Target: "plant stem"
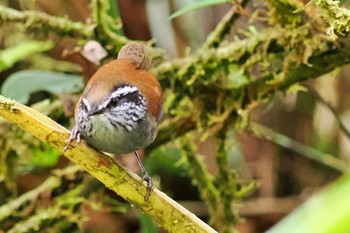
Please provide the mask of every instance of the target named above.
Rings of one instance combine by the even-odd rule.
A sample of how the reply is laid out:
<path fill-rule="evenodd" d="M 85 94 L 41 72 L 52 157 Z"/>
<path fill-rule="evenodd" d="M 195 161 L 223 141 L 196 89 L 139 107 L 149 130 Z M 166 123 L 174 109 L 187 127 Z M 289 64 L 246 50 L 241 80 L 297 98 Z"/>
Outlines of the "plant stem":
<path fill-rule="evenodd" d="M 326 166 L 334 169 L 340 172 L 345 173 L 349 171 L 349 165 L 335 156 L 327 153 L 322 152 L 314 148 L 307 146 L 292 139 L 284 135 L 278 133 L 268 128 L 257 123 L 251 122 L 249 127 L 245 130 L 249 133 L 259 138 L 267 140 L 272 142 L 283 147 L 291 150 L 310 159 L 314 160 Z"/>

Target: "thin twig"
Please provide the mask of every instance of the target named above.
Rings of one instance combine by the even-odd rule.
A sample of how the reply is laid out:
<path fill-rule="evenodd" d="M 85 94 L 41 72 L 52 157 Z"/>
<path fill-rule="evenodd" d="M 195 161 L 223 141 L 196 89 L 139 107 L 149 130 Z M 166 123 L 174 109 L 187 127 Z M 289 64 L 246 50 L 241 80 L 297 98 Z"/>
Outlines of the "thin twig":
<path fill-rule="evenodd" d="M 295 152 L 308 158 L 316 161 L 326 166 L 334 169 L 343 173 L 349 172 L 349 165 L 345 162 L 339 159 L 335 156 L 327 153 L 322 152 L 314 148 L 307 146 L 292 139 L 286 136 L 276 132 L 271 129 L 257 123 L 251 122 L 249 127 L 245 130 L 249 133 L 253 135 L 258 138 L 264 139 L 272 142 L 285 148 L 287 148 Z"/>
<path fill-rule="evenodd" d="M 229 10 L 226 14 L 221 20 L 216 27 L 209 35 L 207 39 L 201 48 L 201 49 L 216 48 L 218 47 L 221 42 L 222 42 L 224 37 L 230 32 L 232 27 L 233 27 L 234 22 L 239 18 L 240 14 L 241 16 L 239 7 L 242 8 L 246 6 L 249 1 L 250 0 L 243 0 L 240 6 L 238 6 L 238 3 Z"/>
<path fill-rule="evenodd" d="M 338 115 L 337 111 L 335 109 L 332 105 L 321 96 L 319 94 L 317 91 L 310 87 L 308 87 L 309 93 L 311 93 L 316 99 L 319 102 L 329 109 L 331 113 L 332 113 L 338 124 L 341 131 L 345 134 L 348 139 L 350 139 L 350 132 L 342 121 Z"/>

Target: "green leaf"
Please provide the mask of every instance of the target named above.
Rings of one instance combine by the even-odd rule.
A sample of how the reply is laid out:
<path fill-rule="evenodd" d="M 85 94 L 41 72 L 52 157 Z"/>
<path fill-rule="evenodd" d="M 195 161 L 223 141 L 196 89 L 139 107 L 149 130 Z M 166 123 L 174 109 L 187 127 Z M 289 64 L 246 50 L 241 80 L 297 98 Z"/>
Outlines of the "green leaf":
<path fill-rule="evenodd" d="M 345 174 L 325 189 L 311 198 L 276 225 L 266 233 L 281 233 L 279 232 L 288 233 L 346 233 L 350 232 L 350 178 L 350 174 Z"/>
<path fill-rule="evenodd" d="M 180 155 L 181 151 L 178 148 L 166 145 L 155 148 L 146 158 L 145 161 L 145 165 L 148 171 L 152 173 L 158 173 L 161 169 L 166 169 L 168 174 L 177 175 L 187 170 L 188 169 L 184 166 L 174 165 L 175 164 L 179 161 L 181 157 Z"/>
<path fill-rule="evenodd" d="M 148 216 L 144 214 L 140 214 L 140 224 L 141 232 L 144 233 L 158 232 L 158 227 L 152 219 Z"/>
<path fill-rule="evenodd" d="M 21 103 L 27 103 L 31 94 L 35 92 L 42 91 L 46 91 L 55 94 L 68 93 L 72 93 L 77 92 L 83 89 L 84 85 L 82 79 L 79 75 L 68 74 L 56 72 L 48 71 L 44 71 L 30 70 L 28 71 L 20 71 L 13 74 L 8 77 L 3 84 L 1 88 L 1 93 L 2 95 L 15 100 Z"/>
<path fill-rule="evenodd" d="M 233 64 L 229 65 L 229 72 L 227 76 L 228 83 L 227 84 L 227 88 L 238 88 L 248 83 L 249 82 L 249 78 L 244 74 L 243 69 L 239 69 L 241 68 L 236 64 Z"/>
<path fill-rule="evenodd" d="M 51 167 L 56 165 L 59 159 L 60 154 L 54 149 L 44 144 L 44 148 L 33 148 L 31 149 L 33 157 L 31 159 L 31 165 L 35 166 L 36 167 Z"/>
<path fill-rule="evenodd" d="M 215 5 L 222 4 L 227 2 L 227 0 L 201 0 L 203 1 L 198 1 L 188 5 L 188 6 L 182 8 L 174 13 L 170 16 L 169 15 L 169 20 L 171 20 L 179 16 L 194 10 L 201 8 Z"/>
<path fill-rule="evenodd" d="M 5 50 L 0 51 L 0 72 L 8 68 L 9 68 L 16 62 L 27 57 L 32 54 L 40 52 L 43 52 L 51 49 L 54 45 L 52 41 L 44 41 L 26 40 L 28 41 L 23 41 L 15 45 L 5 49 Z"/>

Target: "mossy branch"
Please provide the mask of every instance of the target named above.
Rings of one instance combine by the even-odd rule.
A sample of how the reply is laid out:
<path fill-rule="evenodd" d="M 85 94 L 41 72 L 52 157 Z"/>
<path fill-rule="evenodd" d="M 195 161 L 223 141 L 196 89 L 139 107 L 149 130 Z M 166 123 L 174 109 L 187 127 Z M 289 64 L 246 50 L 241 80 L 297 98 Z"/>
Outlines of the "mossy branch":
<path fill-rule="evenodd" d="M 165 194 L 156 189 L 152 193 L 148 201 L 143 200 L 146 192 L 146 186 L 141 183 L 141 178 L 118 165 L 114 160 L 106 155 L 91 148 L 86 143 L 82 142 L 74 147 L 68 149 L 63 155 L 69 159 L 79 165 L 106 186 L 150 216 L 160 225 L 171 232 L 217 232 L 170 198 Z M 13 101 L 0 96 L 0 115 L 9 121 L 36 137 L 43 142 L 48 144 L 63 154 L 63 149 L 66 143 L 65 141 L 69 136 L 69 131 L 49 118 L 30 108 Z"/>
<path fill-rule="evenodd" d="M 332 39 L 336 39 L 339 35 L 343 36 L 347 34 L 350 30 L 350 10 L 347 9 L 342 7 L 339 7 L 340 1 L 330 0 L 314 0 L 313 2 L 319 7 L 326 13 L 328 17 L 323 19 L 328 22 L 329 26 L 327 29 L 328 36 L 329 35 Z"/>
<path fill-rule="evenodd" d="M 187 161 L 190 166 L 188 170 L 192 178 L 192 182 L 197 186 L 199 191 L 202 198 L 206 203 L 207 207 L 209 208 L 209 212 L 215 213 L 215 210 L 218 206 L 218 200 L 220 195 L 214 183 L 214 178 L 208 171 L 203 161 L 203 156 L 199 154 L 197 146 L 194 142 L 188 139 L 188 137 L 184 137 L 183 142 L 181 143 L 183 155 L 182 155 Z"/>
<path fill-rule="evenodd" d="M 59 178 L 55 177 L 50 177 L 36 189 L 30 191 L 15 199 L 8 203 L 1 206 L 0 209 L 0 222 L 11 215 L 16 210 L 27 202 L 34 200 L 45 190 L 52 189 L 57 187 L 61 185 L 61 181 Z"/>
<path fill-rule="evenodd" d="M 75 176 L 83 170 L 77 165 L 73 165 L 61 170 L 55 170 L 51 176 L 40 185 L 16 198 L 0 206 L 0 225 L 5 227 L 1 229 L 9 233 L 22 232 L 35 232 L 48 222 L 50 220 L 50 229 L 54 232 L 65 232 L 64 230 L 68 222 L 73 225 L 83 221 L 80 215 L 75 211 L 79 205 L 86 201 L 85 196 L 87 194 L 96 191 L 91 183 L 84 182 L 80 182 L 75 185 L 71 185 L 72 189 L 65 190 L 61 192 L 62 185 L 66 185 L 67 179 L 69 177 Z M 56 193 L 50 202 L 45 201 L 48 193 Z M 6 223 L 11 222 L 11 216 L 16 216 L 16 222 L 13 222 L 13 225 Z M 64 222 L 63 227 L 59 227 L 63 221 Z M 72 221 L 73 217 L 76 221 Z"/>
<path fill-rule="evenodd" d="M 52 16 L 42 12 L 32 11 L 19 11 L 6 7 L 0 5 L 0 23 L 6 22 L 23 23 L 27 28 L 32 29 L 40 29 L 40 31 L 52 31 L 60 35 L 64 35 L 76 37 L 80 37 L 89 38 L 93 36 L 95 25 L 93 24 L 86 24 L 79 22 L 74 22 L 68 19 L 62 17 L 58 17 Z"/>
<path fill-rule="evenodd" d="M 254 185 L 245 186 L 241 183 L 238 177 L 228 163 L 228 155 L 223 147 L 225 140 L 221 140 L 219 155 L 217 157 L 219 173 L 215 177 L 210 174 L 203 161 L 203 156 L 198 151 L 197 145 L 192 141 L 187 139 L 190 137 L 184 137 L 181 145 L 183 156 L 187 161 L 189 165 L 188 171 L 192 178 L 192 182 L 197 186 L 202 199 L 208 208 L 211 217 L 210 222 L 219 232 L 228 233 L 238 232 L 233 228 L 240 220 L 234 208 L 232 208 L 233 204 L 238 200 L 235 195 L 244 189 L 248 191 L 254 190 Z M 249 194 L 245 192 L 246 196 Z"/>
<path fill-rule="evenodd" d="M 184 96 L 188 95 L 192 100 L 204 93 L 211 93 L 211 96 L 218 96 L 224 93 L 229 96 L 231 103 L 236 103 L 237 107 L 232 109 L 230 117 L 235 117 L 240 108 L 245 109 L 259 101 L 271 99 L 273 94 L 279 91 L 285 92 L 294 85 L 304 81 L 316 78 L 346 64 L 350 63 L 350 45 L 340 42 L 337 48 L 329 48 L 329 50 L 313 55 L 308 58 L 308 64 L 298 64 L 292 63 L 288 65 L 283 79 L 276 80 L 274 75 L 283 69 L 279 65 L 270 66 L 276 69 L 276 73 L 270 72 L 262 75 L 258 78 L 249 80 L 247 83 L 236 87 L 230 87 L 220 84 L 218 80 L 214 79 L 215 75 L 209 76 L 213 69 L 213 64 L 216 73 L 224 74 L 228 76 L 227 64 L 237 63 L 243 67 L 247 61 L 242 58 L 249 56 L 250 51 L 258 50 L 261 45 L 269 41 L 273 41 L 282 37 L 285 33 L 284 31 L 267 29 L 262 31 L 256 36 L 242 40 L 232 42 L 225 46 L 220 47 L 216 49 L 208 49 L 187 57 L 164 62 L 152 70 L 152 71 L 160 80 L 163 87 L 172 86 L 176 92 Z M 154 142 L 148 149 L 152 149 L 171 140 L 172 138 L 180 136 L 196 128 L 196 121 L 190 116 L 177 119 L 171 119 L 171 122 L 164 127 L 161 126 L 159 135 Z M 278 51 L 274 54 L 271 53 L 271 57 L 279 57 L 279 53 L 283 53 Z M 209 87 L 221 85 L 215 89 Z M 203 86 L 203 79 L 207 83 Z M 274 61 L 271 60 L 271 64 L 275 64 Z M 192 89 L 200 91 L 191 91 Z M 205 110 L 209 112 L 210 108 Z M 191 80 L 190 84 L 186 83 Z"/>

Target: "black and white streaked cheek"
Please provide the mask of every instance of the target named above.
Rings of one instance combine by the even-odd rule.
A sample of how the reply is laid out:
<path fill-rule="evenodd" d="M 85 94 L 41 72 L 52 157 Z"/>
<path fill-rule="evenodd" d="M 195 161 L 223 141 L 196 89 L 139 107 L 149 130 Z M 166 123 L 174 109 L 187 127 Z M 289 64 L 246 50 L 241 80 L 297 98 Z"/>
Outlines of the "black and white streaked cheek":
<path fill-rule="evenodd" d="M 138 117 L 133 119 L 132 116 L 131 111 L 132 105 L 135 103 L 131 102 L 127 102 L 122 105 L 116 107 L 112 109 L 108 115 L 109 120 L 111 124 L 114 124 L 117 128 L 126 130 L 127 131 L 131 131 L 136 128 L 138 123 L 139 117 L 143 117 L 144 116 L 140 116 Z"/>
<path fill-rule="evenodd" d="M 147 109 L 147 104 L 144 98 L 142 98 L 136 103 L 132 101 L 128 102 L 125 102 L 122 104 L 110 109 L 110 114 L 108 114 L 108 118 L 111 124 L 113 124 L 117 127 L 119 128 L 123 128 L 124 130 L 131 131 L 135 129 L 138 125 L 141 120 L 145 117 Z"/>
<path fill-rule="evenodd" d="M 87 112 L 83 111 L 85 110 L 80 110 L 78 114 L 78 115 L 77 123 L 79 130 L 83 132 L 83 134 L 90 136 L 92 132 L 92 124 L 91 120 L 88 116 Z"/>
<path fill-rule="evenodd" d="M 136 118 L 139 119 L 145 115 L 147 111 L 147 101 L 145 99 L 142 95 L 139 95 L 138 100 L 138 104 L 133 105 L 133 108 L 132 106 L 130 114 Z"/>
<path fill-rule="evenodd" d="M 88 115 L 88 113 L 91 109 L 91 106 L 89 102 L 84 98 L 82 98 L 79 108 L 77 123 L 78 126 L 80 130 L 84 132 L 86 135 L 90 135 L 92 131 L 92 124 L 91 120 Z"/>

